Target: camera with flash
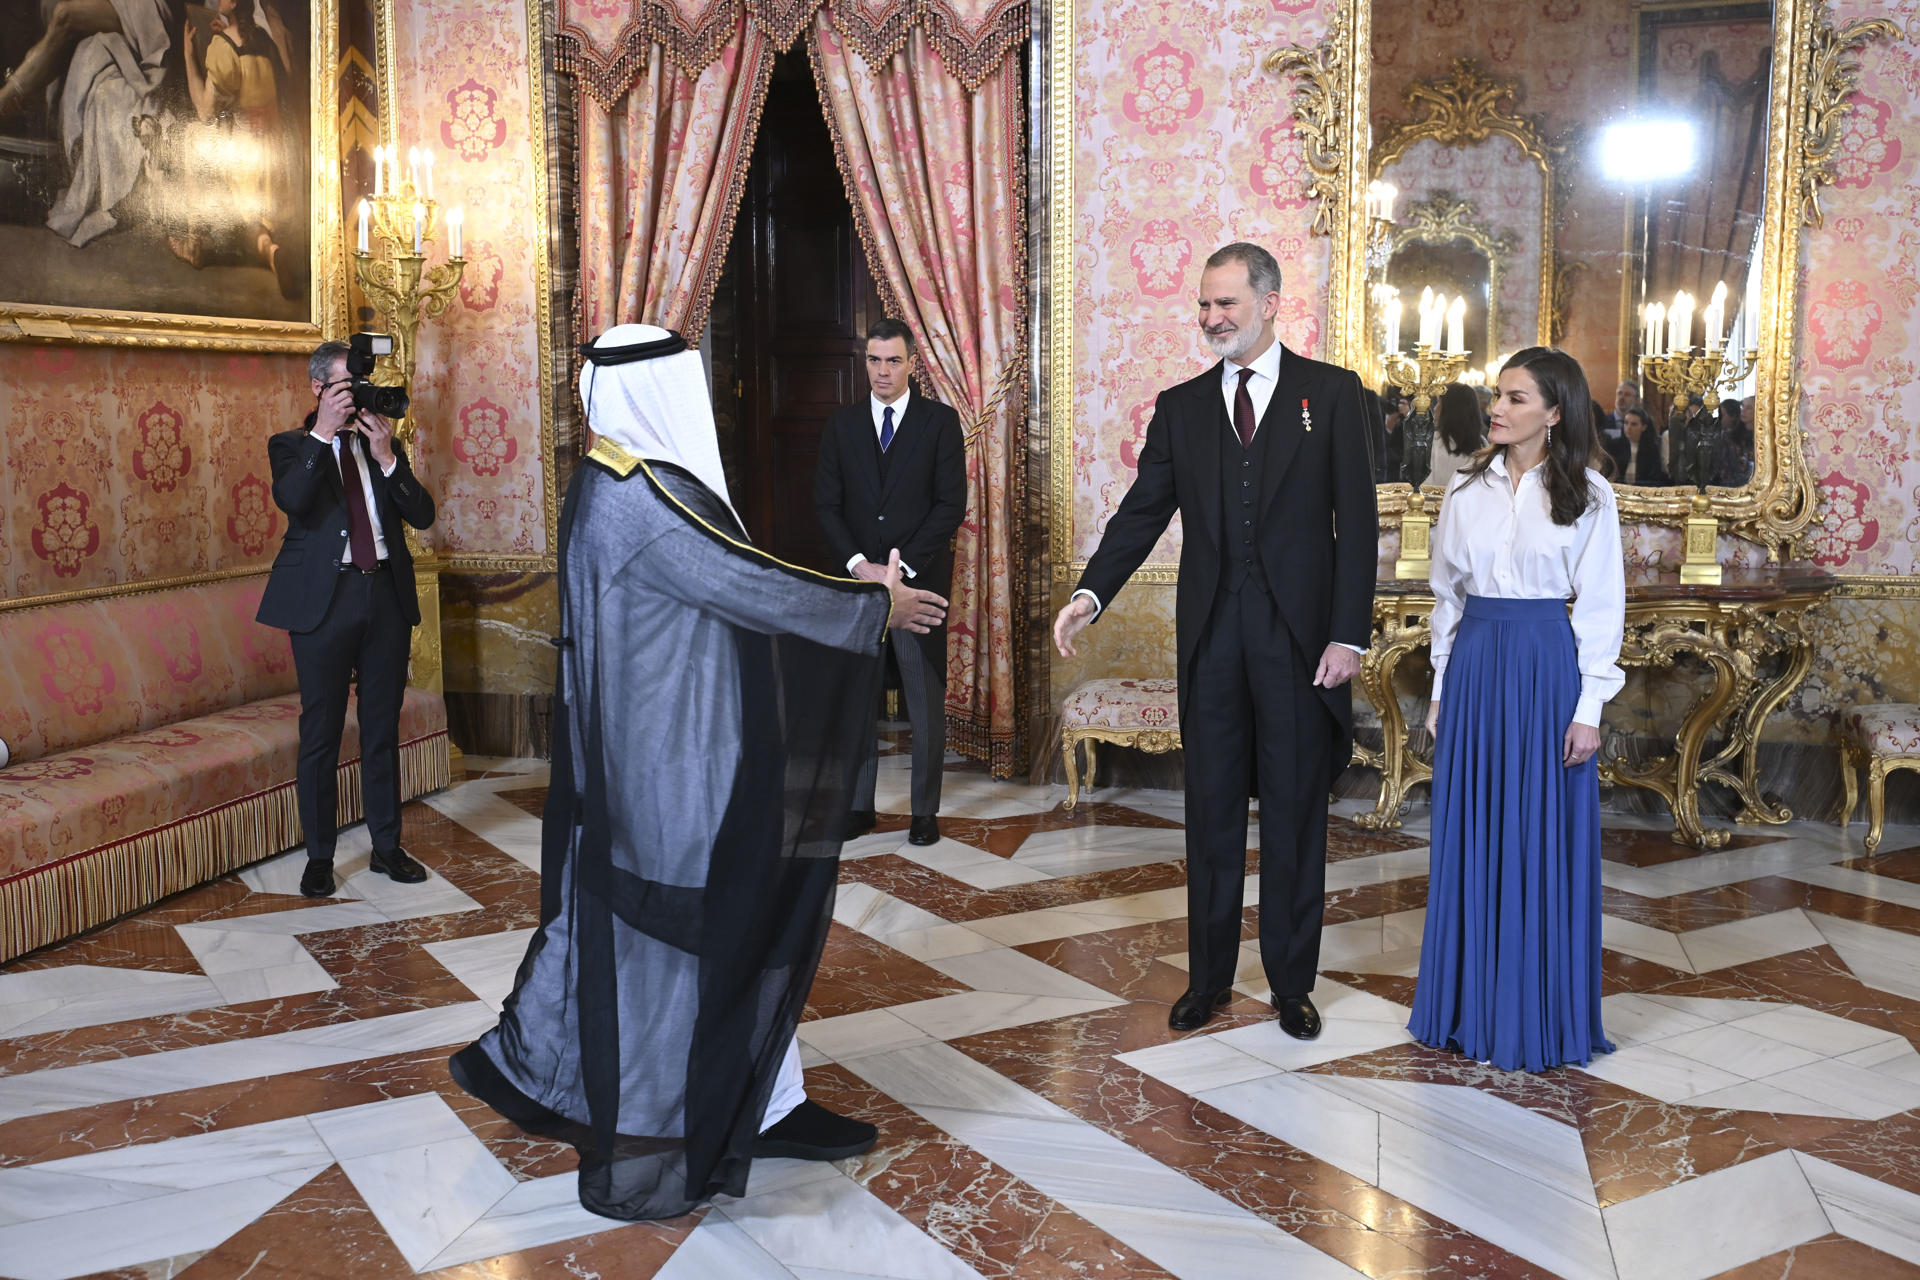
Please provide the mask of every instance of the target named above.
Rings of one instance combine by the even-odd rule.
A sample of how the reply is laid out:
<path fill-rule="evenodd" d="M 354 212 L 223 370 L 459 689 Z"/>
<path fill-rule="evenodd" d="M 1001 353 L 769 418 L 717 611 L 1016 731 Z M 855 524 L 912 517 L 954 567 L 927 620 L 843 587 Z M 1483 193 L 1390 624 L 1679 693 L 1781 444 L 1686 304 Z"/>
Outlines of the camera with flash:
<path fill-rule="evenodd" d="M 366 410 L 391 420 L 403 419 L 408 413 L 410 401 L 405 388 L 375 385 L 370 380 L 378 357 L 392 354 L 394 338 L 387 334 L 362 332 L 350 335 L 346 363 L 353 405 L 356 410 Z"/>

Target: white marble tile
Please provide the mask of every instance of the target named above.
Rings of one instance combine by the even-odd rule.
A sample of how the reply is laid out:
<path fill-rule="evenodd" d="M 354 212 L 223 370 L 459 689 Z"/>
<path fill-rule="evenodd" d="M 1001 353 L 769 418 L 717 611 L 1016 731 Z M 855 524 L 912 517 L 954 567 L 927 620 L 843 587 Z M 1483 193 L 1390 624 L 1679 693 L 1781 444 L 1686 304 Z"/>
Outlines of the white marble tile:
<path fill-rule="evenodd" d="M 738 1226 L 717 1211 L 709 1214 L 675 1251 L 655 1275 L 654 1280 L 794 1280 L 793 1273 L 774 1259 Z"/>
<path fill-rule="evenodd" d="M 947 1044 L 935 1042 L 864 1058 L 849 1066 L 869 1084 L 916 1111 L 928 1108 L 1019 1116 L 1036 1120 L 1060 1119 L 1068 1113 Z"/>
<path fill-rule="evenodd" d="M 307 863 L 305 848 L 301 846 L 241 869 L 238 873 L 241 882 L 255 893 L 300 896 L 300 881 Z M 336 882 L 334 898 L 354 898 L 354 894 L 344 888 L 346 875 L 365 867 L 371 847 L 371 840 L 363 822 L 338 831 L 334 859 Z"/>
<path fill-rule="evenodd" d="M 1388 914 L 1380 917 L 1383 927 L 1383 944 L 1387 951 L 1408 947 L 1418 948 L 1422 944 L 1424 937 L 1425 908 L 1423 907 Z"/>
<path fill-rule="evenodd" d="M 1056 877 L 1075 876 L 1128 867 L 1185 860 L 1185 833 L 1182 829 L 1099 826 L 1095 825 L 1029 835 L 1012 857 L 1015 862 Z"/>
<path fill-rule="evenodd" d="M 1742 1083 L 1696 1095 L 1686 1100 L 1686 1105 L 1709 1110 L 1728 1109 L 1783 1114 L 1794 1114 L 1853 1119 L 1852 1113 L 1813 1100 L 1762 1081 Z"/>
<path fill-rule="evenodd" d="M 1746 1031 L 1741 1023 L 1717 1025 L 1668 1037 L 1658 1043 L 1659 1048 L 1750 1079 L 1756 1079 L 1819 1061 L 1823 1055 L 1807 1049 Z"/>
<path fill-rule="evenodd" d="M 94 966 L 73 966 L 0 976 L 0 1036 L 19 1037 L 216 1007 L 226 1001 L 216 984 L 205 976 Z M 56 983 L 9 989 L 5 984 L 21 978 L 37 978 L 43 975 L 57 975 L 70 980 L 60 984 L 69 994 L 30 997 L 31 990 L 52 991 Z M 85 978 L 68 970 L 83 970 Z"/>
<path fill-rule="evenodd" d="M 1273 1065 L 1220 1042 L 1216 1036 L 1198 1036 L 1116 1055 L 1117 1060 L 1186 1094 L 1195 1095 L 1207 1090 L 1275 1074 Z"/>
<path fill-rule="evenodd" d="M 1183 791 L 1170 789 L 1118 788 L 1104 788 L 1095 796 L 1090 796 L 1083 778 L 1082 800 L 1096 799 L 1102 803 L 1120 805 L 1160 817 L 1180 822 L 1185 821 L 1185 800 Z"/>
<path fill-rule="evenodd" d="M 940 811 L 942 817 L 981 819 L 994 819 L 1049 812 L 1065 798 L 1064 788 L 1024 786 L 1008 783 L 998 783 L 986 778 L 967 778 L 963 781 L 950 775 L 943 781 Z M 897 808 L 906 798 L 906 787 L 903 783 L 889 811 L 905 812 L 905 807 Z"/>
<path fill-rule="evenodd" d="M 1586 1196 L 1579 1199 L 1441 1138 L 1435 1133 L 1384 1115 L 1380 1119 L 1380 1188 L 1466 1229 L 1568 1280 L 1614 1280 L 1607 1235 L 1589 1183 Z"/>
<path fill-rule="evenodd" d="M 889 947 L 917 960 L 929 962 L 948 957 L 998 949 L 1003 945 L 965 926 L 956 924 L 944 924 L 924 929 L 909 929 L 888 933 L 877 939 Z"/>
<path fill-rule="evenodd" d="M 1798 869 L 1789 873 L 1786 878 L 1884 902 L 1920 909 L 1920 884 L 1863 870 L 1836 866 L 1821 866 Z"/>
<path fill-rule="evenodd" d="M 578 1198 L 577 1171 L 516 1183 L 492 1208 L 451 1242 L 427 1264 L 427 1269 L 450 1267 L 614 1229 L 619 1225 L 582 1207 Z"/>
<path fill-rule="evenodd" d="M 1328 1017 L 1323 1007 L 1323 1032 L 1317 1039 L 1309 1041 L 1296 1040 L 1280 1030 L 1277 1021 L 1269 1020 L 1220 1033 L 1215 1037 L 1238 1049 L 1284 1070 L 1295 1070 L 1410 1042 L 1411 1037 L 1402 1025 L 1380 1021 L 1344 1018 L 1336 1021 Z"/>
<path fill-rule="evenodd" d="M 1819 936 L 1832 945 L 1842 960 L 1860 981 L 1868 986 L 1913 1000 L 1920 1000 L 1920 938 L 1877 926 L 1824 914 L 1809 913 Z"/>
<path fill-rule="evenodd" d="M 429 869 L 428 880 L 415 884 L 399 884 L 383 874 L 364 869 L 349 878 L 348 887 L 353 893 L 376 908 L 387 918 L 395 921 L 480 910 L 480 904 L 435 871 Z"/>
<path fill-rule="evenodd" d="M 1684 972 L 1696 972 L 1676 933 L 1611 916 L 1602 916 L 1602 944 L 1608 949 Z"/>
<path fill-rule="evenodd" d="M 1186 913 L 1186 889 L 1182 886 L 1067 906 L 1046 908 L 970 922 L 969 928 L 1005 945 L 1014 946 L 1180 918 Z"/>
<path fill-rule="evenodd" d="M 1680 935 L 1680 942 L 1696 973 L 1704 973 L 1823 945 L 1822 935 L 1802 909 L 1793 909 L 1690 931 Z"/>
<path fill-rule="evenodd" d="M 844 862 L 900 852 L 907 844 L 908 831 L 898 830 L 887 832 L 873 832 L 844 843 L 839 857 Z"/>
<path fill-rule="evenodd" d="M 978 1273 L 863 1186 L 844 1176 L 797 1185 L 740 1200 L 719 1210 L 776 1261 L 787 1267 L 884 1276 L 894 1280 L 977 1280 Z"/>
<path fill-rule="evenodd" d="M 229 1183 L 220 1183 L 109 1206 L 0 1227 L 0 1258 L 11 1280 L 62 1280 L 214 1248 L 325 1169 L 324 1164 L 284 1170 Z"/>
<path fill-rule="evenodd" d="M 1765 1011 L 1733 1024 L 1741 1031 L 1760 1035 L 1811 1051 L 1821 1056 L 1840 1056 L 1890 1042 L 1905 1043 L 1897 1034 L 1880 1028 L 1800 1006 Z M 1755 1071 L 1749 1074 L 1770 1074 Z"/>
<path fill-rule="evenodd" d="M 1840 1056 L 1840 1060 L 1900 1079 L 1920 1083 L 1920 1054 L 1913 1045 L 1904 1039 L 1897 1038 Z"/>
<path fill-rule="evenodd" d="M 440 1094 L 428 1092 L 367 1104 L 315 1113 L 306 1117 L 334 1160 L 344 1160 L 404 1148 L 460 1139 L 471 1132 Z"/>
<path fill-rule="evenodd" d="M 993 890 L 1016 884 L 1031 883 L 1051 878 L 1049 873 L 1029 865 L 1021 864 L 955 840 L 943 838 L 928 846 L 905 845 L 896 852 L 903 857 L 971 887 L 983 890 Z"/>
<path fill-rule="evenodd" d="M 1790 1151 L 1780 1151 L 1609 1206 L 1604 1213 L 1622 1280 L 1701 1280 L 1829 1233 L 1829 1220 Z"/>
<path fill-rule="evenodd" d="M 894 1006 L 890 1012 L 936 1039 L 947 1040 L 1092 1012 L 1126 1002 L 1112 998 L 1101 999 L 1033 996 L 984 991 L 973 991 Z"/>
<path fill-rule="evenodd" d="M 1327 867 L 1327 889 L 1329 893 L 1370 885 L 1386 883 L 1427 875 L 1430 864 L 1430 850 L 1424 847 L 1388 852 L 1330 863 Z"/>
<path fill-rule="evenodd" d="M 1437 1142 L 1466 1152 L 1583 1204 L 1597 1203 L 1579 1130 L 1481 1090 L 1464 1086 L 1364 1077 L 1319 1076 L 1318 1087 L 1418 1131 Z"/>
<path fill-rule="evenodd" d="M 540 864 L 541 820 L 498 797 L 483 782 L 423 797 L 423 802 L 528 868 L 538 872 Z M 521 786 L 533 784 L 516 780 L 512 785 Z"/>
<path fill-rule="evenodd" d="M 1070 1199 L 1064 1199 L 1065 1206 L 1181 1280 L 1358 1280 L 1362 1274 L 1253 1214 L 1228 1217 Z"/>
<path fill-rule="evenodd" d="M 477 997 L 497 1012 L 511 991 L 518 970 L 535 930 L 528 928 L 425 944 L 424 949 Z"/>
<path fill-rule="evenodd" d="M 176 1188 L 137 1182 L 122 1182 L 88 1174 L 62 1172 L 42 1166 L 0 1167 L 0 1226 L 78 1213 L 84 1211 L 169 1194 Z"/>
<path fill-rule="evenodd" d="M 229 972 L 216 975 L 211 979 L 224 1004 L 234 1005 L 330 990 L 338 985 L 332 976 L 315 960 L 309 956 L 290 964 Z"/>
<path fill-rule="evenodd" d="M 1666 1037 L 1719 1024 L 1634 993 L 1623 993 L 1602 998 L 1602 1018 L 1610 1038 L 1620 1045 L 1659 1041 Z"/>
<path fill-rule="evenodd" d="M 1920 1196 L 1816 1157 L 1793 1152 L 1800 1169 L 1808 1181 L 1835 1231 L 1920 1267 Z"/>
<path fill-rule="evenodd" d="M 445 1045 L 460 1045 L 494 1025 L 495 1013 L 477 1001 L 310 1029 L 215 1043 L 133 1057 L 0 1077 L 0 1121 L 265 1076 Z"/>
<path fill-rule="evenodd" d="M 324 1166 L 332 1160 L 306 1116 L 285 1119 L 85 1153 L 28 1166 L 51 1173 L 82 1175 L 115 1182 L 171 1190 L 186 1190 L 266 1176 L 290 1169 Z"/>
<path fill-rule="evenodd" d="M 311 962 L 311 956 L 296 936 L 234 931 L 194 926 L 177 926 L 176 931 L 206 974 L 213 975 L 264 967 L 291 965 L 304 960 Z"/>
<path fill-rule="evenodd" d="M 809 1047 L 836 1061 L 847 1062 L 855 1058 L 928 1042 L 932 1039 L 926 1032 L 896 1016 L 889 1009 L 875 1009 L 801 1023 L 796 1034 L 804 1049 Z"/>
<path fill-rule="evenodd" d="M 1656 1045 L 1623 1045 L 1612 1053 L 1598 1056 L 1590 1063 L 1577 1069 L 1663 1101 L 1681 1103 L 1701 1094 L 1743 1083 L 1744 1077 L 1665 1050 Z"/>
<path fill-rule="evenodd" d="M 1324 1077 L 1287 1072 L 1209 1089 L 1194 1096 L 1251 1126 L 1280 1139 L 1372 1185 L 1379 1184 L 1379 1114 L 1374 1108 L 1327 1087 Z"/>
<path fill-rule="evenodd" d="M 517 1185 L 513 1177 L 471 1132 L 458 1138 L 388 1150 L 339 1160 L 340 1168 L 352 1182 L 404 1258 L 417 1272 L 423 1269 L 505 1197 Z"/>
<path fill-rule="evenodd" d="M 1920 1107 L 1920 1083 L 1834 1059 L 1829 1059 L 1775 1074 L 1767 1078 L 1767 1083 L 1867 1119 L 1880 1119 Z"/>
<path fill-rule="evenodd" d="M 237 934 L 276 934 L 294 936 L 386 923 L 386 916 L 369 903 L 353 900 L 205 922 L 188 927 Z"/>
<path fill-rule="evenodd" d="M 1646 994 L 1644 999 L 1684 1013 L 1708 1023 L 1732 1022 L 1754 1016 L 1765 1011 L 1793 1007 L 1781 1003 L 1757 1000 L 1692 997 L 1661 994 Z"/>
<path fill-rule="evenodd" d="M 936 959 L 928 962 L 930 967 L 978 991 L 1102 1001 L 1119 1001 L 1120 997 L 1021 952 L 1004 947 L 991 950 Z"/>
<path fill-rule="evenodd" d="M 868 936 L 883 940 L 893 934 L 946 927 L 949 923 L 939 916 L 904 902 L 872 886 L 857 881 L 838 885 L 833 914 L 834 922 Z"/>
<path fill-rule="evenodd" d="M 742 1199 L 815 1181 L 845 1176 L 834 1163 L 783 1158 L 755 1159 L 750 1165 L 747 1185 Z M 736 1198 L 723 1196 L 718 1198 L 721 1203 L 733 1203 Z"/>

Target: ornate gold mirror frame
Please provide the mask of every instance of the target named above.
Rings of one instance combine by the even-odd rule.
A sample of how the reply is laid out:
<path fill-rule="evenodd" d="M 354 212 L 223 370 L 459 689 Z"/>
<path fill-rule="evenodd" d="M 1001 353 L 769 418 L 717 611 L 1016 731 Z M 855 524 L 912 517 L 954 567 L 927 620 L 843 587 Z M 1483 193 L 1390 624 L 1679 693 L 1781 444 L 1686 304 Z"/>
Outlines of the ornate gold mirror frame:
<path fill-rule="evenodd" d="M 1491 228 L 1472 220 L 1479 211 L 1471 201 L 1457 199 L 1445 192 L 1436 192 L 1432 199 L 1408 206 L 1406 221 L 1397 224 L 1385 240 L 1386 260 L 1389 264 L 1402 247 L 1413 244 L 1444 245 L 1463 240 L 1488 262 L 1488 300 L 1486 308 L 1486 325 L 1490 340 L 1497 343 L 1500 315 L 1500 297 L 1509 260 L 1518 246 L 1511 232 L 1494 233 Z M 1378 368 L 1369 351 L 1369 368 Z M 1365 375 L 1372 384 L 1383 379 Z"/>
<path fill-rule="evenodd" d="M 1801 226 L 1820 224 L 1819 186 L 1832 182 L 1848 99 L 1859 83 L 1855 55 L 1867 42 L 1899 34 L 1887 19 L 1862 20 L 1837 28 L 1819 0 L 1775 0 L 1765 197 L 1756 394 L 1755 465 L 1752 481 L 1740 488 L 1708 487 L 1710 506 L 1723 531 L 1763 544 L 1776 559 L 1800 553 L 1817 512 L 1814 485 L 1804 454 L 1796 353 L 1800 314 L 1798 271 Z M 1365 140 L 1370 111 L 1371 7 L 1365 0 L 1343 0 L 1326 38 L 1314 48 L 1287 47 L 1267 56 L 1266 71 L 1292 80 L 1292 109 L 1310 170 L 1305 195 L 1322 203 L 1314 229 L 1332 239 L 1326 358 L 1351 367 L 1363 358 L 1367 333 L 1365 299 L 1366 185 L 1375 168 Z M 1623 488 L 1618 495 L 1623 520 L 1683 525 L 1691 508 L 1686 492 Z M 1402 484 L 1382 486 L 1378 497 L 1384 526 L 1396 527 L 1410 491 Z M 1411 141 L 1397 130 L 1381 140 L 1379 151 Z"/>

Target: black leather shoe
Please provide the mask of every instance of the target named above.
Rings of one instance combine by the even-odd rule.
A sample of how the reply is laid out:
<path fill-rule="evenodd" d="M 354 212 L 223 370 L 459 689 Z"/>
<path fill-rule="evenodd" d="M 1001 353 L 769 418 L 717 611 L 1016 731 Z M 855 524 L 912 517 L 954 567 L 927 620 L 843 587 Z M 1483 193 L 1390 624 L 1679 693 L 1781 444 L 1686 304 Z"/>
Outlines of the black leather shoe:
<path fill-rule="evenodd" d="M 388 852 L 372 851 L 368 869 L 383 874 L 398 883 L 412 884 L 424 882 L 428 877 L 427 870 L 400 847 Z"/>
<path fill-rule="evenodd" d="M 875 810 L 851 810 L 848 815 L 843 833 L 843 840 L 850 841 L 865 835 L 874 830 L 877 824 L 877 816 Z"/>
<path fill-rule="evenodd" d="M 1322 1020 L 1311 1000 L 1307 996 L 1275 997 L 1273 1002 L 1282 1030 L 1294 1038 L 1304 1040 L 1315 1040 L 1322 1031 Z"/>
<path fill-rule="evenodd" d="M 915 815 L 911 821 L 908 842 L 916 846 L 928 846 L 937 843 L 940 838 L 937 816 L 929 815 L 923 816 Z"/>
<path fill-rule="evenodd" d="M 1227 1004 L 1233 995 L 1230 989 L 1209 993 L 1189 988 L 1173 1005 L 1168 1021 L 1169 1027 L 1176 1031 L 1190 1031 L 1203 1026 L 1213 1015 L 1214 1010 Z"/>
<path fill-rule="evenodd" d="M 805 1100 L 784 1118 L 760 1134 L 754 1145 L 753 1156 L 757 1158 L 785 1158 L 828 1161 L 849 1158 L 870 1150 L 877 1142 L 876 1126 L 839 1115 L 810 1100 Z"/>
<path fill-rule="evenodd" d="M 311 898 L 331 897 L 335 890 L 332 859 L 309 858 L 300 883 L 301 895 Z"/>

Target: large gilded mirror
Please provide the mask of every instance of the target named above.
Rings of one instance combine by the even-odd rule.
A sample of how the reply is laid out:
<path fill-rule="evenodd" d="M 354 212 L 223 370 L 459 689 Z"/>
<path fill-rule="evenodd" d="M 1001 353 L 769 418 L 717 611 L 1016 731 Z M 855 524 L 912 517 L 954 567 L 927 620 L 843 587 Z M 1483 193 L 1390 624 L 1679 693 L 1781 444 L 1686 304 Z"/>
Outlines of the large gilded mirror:
<path fill-rule="evenodd" d="M 1680 523 L 1702 490 L 1724 529 L 1789 553 L 1815 516 L 1812 484 L 1801 452 L 1794 347 L 1799 229 L 1818 214 L 1853 72 L 1850 54 L 1892 27 L 1872 20 L 1837 30 L 1806 0 L 1663 4 L 1618 0 L 1490 0 L 1348 0 L 1322 45 L 1274 52 L 1267 69 L 1288 78 L 1333 253 L 1330 353 L 1382 392 L 1390 430 L 1380 507 L 1391 520 L 1417 484 L 1447 472 L 1443 451 L 1469 436 L 1465 392 L 1520 346 L 1553 341 L 1581 360 L 1593 388 L 1605 457 L 1626 519 Z M 1434 425 L 1445 404 L 1454 415 L 1444 432 Z"/>

